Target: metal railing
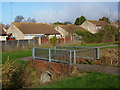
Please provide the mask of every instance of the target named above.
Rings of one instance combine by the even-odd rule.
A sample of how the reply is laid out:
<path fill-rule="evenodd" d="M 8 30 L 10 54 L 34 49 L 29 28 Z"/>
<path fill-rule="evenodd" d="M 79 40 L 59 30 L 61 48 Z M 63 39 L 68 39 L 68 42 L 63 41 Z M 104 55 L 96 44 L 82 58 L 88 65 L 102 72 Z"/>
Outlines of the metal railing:
<path fill-rule="evenodd" d="M 35 59 L 46 60 L 50 62 L 52 61 L 53 62 L 63 63 L 72 65 L 72 50 L 58 49 L 43 48 L 40 48 L 34 47 L 32 51 L 32 53 L 33 57 L 32 55 L 33 59 Z"/>
<path fill-rule="evenodd" d="M 55 49 L 64 49 L 71 50 L 75 53 L 75 57 L 79 58 L 92 59 L 96 60 L 99 59 L 99 47 L 91 47 L 77 46 L 55 46 Z"/>
<path fill-rule="evenodd" d="M 55 49 L 46 48 L 42 48 L 34 47 L 32 51 L 33 59 L 37 59 L 40 60 L 38 59 L 42 60 L 46 60 L 50 62 L 55 62 L 67 64 L 72 65 L 74 64 L 75 66 L 76 62 L 76 58 L 91 59 L 95 60 L 99 59 L 99 48 L 97 47 L 71 47 L 68 49 L 68 46 L 66 50 L 64 46 L 64 48 L 63 50 L 61 46 L 61 49 L 56 49 L 58 48 L 56 45 Z M 69 50 L 71 49 L 70 48 L 75 48 L 73 49 Z M 34 63 L 34 60 L 33 61 Z"/>

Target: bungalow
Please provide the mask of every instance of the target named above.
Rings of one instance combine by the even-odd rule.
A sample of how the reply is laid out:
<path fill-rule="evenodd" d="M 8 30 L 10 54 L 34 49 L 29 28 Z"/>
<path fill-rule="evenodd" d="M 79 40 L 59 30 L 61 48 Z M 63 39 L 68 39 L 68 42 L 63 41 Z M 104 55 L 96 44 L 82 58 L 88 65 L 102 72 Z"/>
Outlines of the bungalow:
<path fill-rule="evenodd" d="M 112 25 L 118 28 L 120 28 L 120 22 L 113 22 Z"/>
<path fill-rule="evenodd" d="M 7 34 L 4 30 L 4 24 L 0 24 L 0 41 L 6 41 Z"/>
<path fill-rule="evenodd" d="M 16 38 L 16 40 L 25 39 L 33 39 L 37 37 L 47 36 L 49 38 L 54 37 L 52 36 L 60 37 L 60 33 L 55 30 L 53 26 L 47 24 L 41 23 L 12 23 L 8 29 L 7 31 L 7 35 L 8 33 L 12 33 L 12 36 Z"/>
<path fill-rule="evenodd" d="M 80 26 L 71 24 L 68 25 L 59 25 L 54 28 L 62 35 L 62 37 L 70 36 L 74 36 L 76 38 L 80 38 L 78 39 L 82 38 L 75 33 L 80 30 L 86 30 Z"/>
<path fill-rule="evenodd" d="M 108 25 L 108 23 L 104 21 L 100 21 L 92 20 L 87 20 L 81 25 L 80 26 L 86 29 L 92 33 L 94 34 L 99 32 L 99 30 L 103 29 L 105 25 Z"/>

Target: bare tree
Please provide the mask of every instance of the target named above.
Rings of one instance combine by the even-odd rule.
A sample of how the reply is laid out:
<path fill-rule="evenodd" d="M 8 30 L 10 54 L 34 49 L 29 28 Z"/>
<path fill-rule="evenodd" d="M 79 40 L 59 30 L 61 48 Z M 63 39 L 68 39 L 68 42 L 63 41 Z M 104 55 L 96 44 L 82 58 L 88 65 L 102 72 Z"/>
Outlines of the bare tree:
<path fill-rule="evenodd" d="M 17 15 L 14 22 L 22 22 L 22 20 L 25 20 L 23 16 L 19 15 L 18 17 Z"/>
<path fill-rule="evenodd" d="M 35 18 L 32 18 L 32 19 L 29 17 L 26 22 L 29 23 L 36 23 L 36 22 Z"/>

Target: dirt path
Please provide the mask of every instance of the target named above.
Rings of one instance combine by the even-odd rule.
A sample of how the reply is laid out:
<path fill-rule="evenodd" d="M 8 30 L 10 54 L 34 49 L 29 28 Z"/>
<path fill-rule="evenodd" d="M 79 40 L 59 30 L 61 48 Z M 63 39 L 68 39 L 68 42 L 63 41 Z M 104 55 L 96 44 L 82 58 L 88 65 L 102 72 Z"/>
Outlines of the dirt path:
<path fill-rule="evenodd" d="M 33 57 L 30 56 L 30 57 L 18 58 L 17 60 L 29 61 L 31 61 L 29 60 Z"/>
<path fill-rule="evenodd" d="M 97 72 L 101 72 L 109 74 L 120 75 L 119 71 L 120 69 L 120 67 L 106 66 L 100 65 L 96 65 L 82 64 L 78 64 L 76 65 L 78 70 L 91 71 Z"/>

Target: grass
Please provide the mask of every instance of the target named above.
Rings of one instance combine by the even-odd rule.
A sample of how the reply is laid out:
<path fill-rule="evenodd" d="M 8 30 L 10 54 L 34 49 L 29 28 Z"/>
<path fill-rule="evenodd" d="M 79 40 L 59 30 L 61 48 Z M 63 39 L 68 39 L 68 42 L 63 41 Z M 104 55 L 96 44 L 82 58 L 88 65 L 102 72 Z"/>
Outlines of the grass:
<path fill-rule="evenodd" d="M 75 45 L 71 45 L 74 46 L 81 46 L 92 47 L 105 46 L 110 45 L 114 45 L 116 43 L 96 43 L 94 44 L 87 44 Z"/>
<path fill-rule="evenodd" d="M 53 83 L 53 84 L 47 86 L 39 87 L 40 88 L 116 88 L 120 87 L 118 85 L 118 76 L 120 79 L 120 76 L 108 74 L 101 73 L 95 72 L 89 72 L 87 76 L 81 77 L 76 77 L 64 79 L 57 83 Z"/>
<path fill-rule="evenodd" d="M 16 61 L 15 65 L 16 63 L 19 64 L 27 63 L 29 62 L 25 62 L 21 60 L 17 60 L 18 58 L 29 57 L 27 56 L 32 56 L 32 50 L 22 50 L 22 51 L 8 52 L 3 52 L 2 55 L 2 61 L 3 65 L 4 63 L 8 58 L 9 56 L 9 59 L 13 61 L 16 60 Z"/>

